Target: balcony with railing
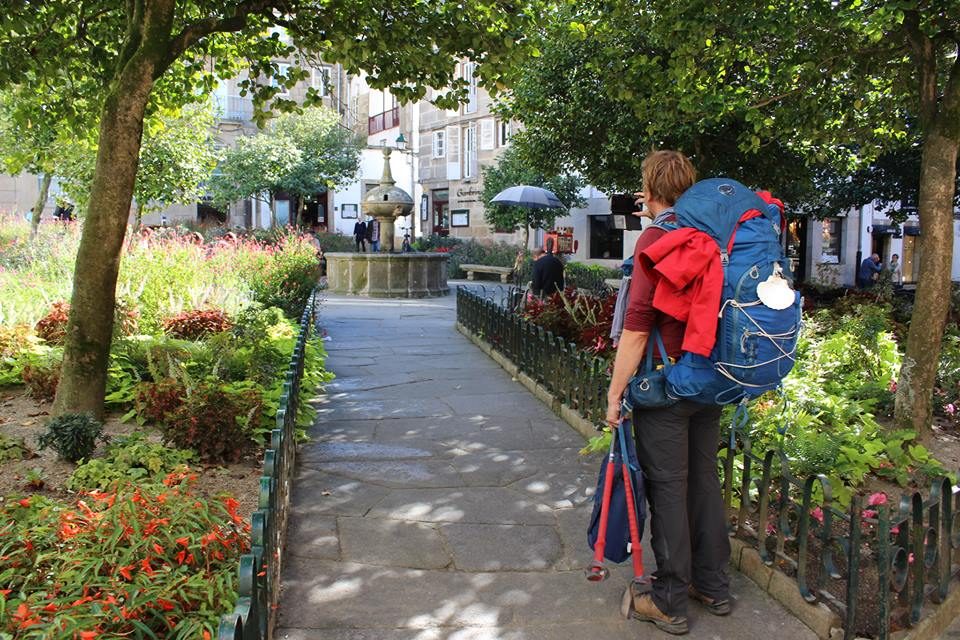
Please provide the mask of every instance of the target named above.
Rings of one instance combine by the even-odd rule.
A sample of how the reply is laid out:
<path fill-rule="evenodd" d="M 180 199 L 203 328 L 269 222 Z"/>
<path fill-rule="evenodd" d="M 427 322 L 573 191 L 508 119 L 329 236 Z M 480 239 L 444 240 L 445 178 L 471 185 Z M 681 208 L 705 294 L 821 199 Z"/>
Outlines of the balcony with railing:
<path fill-rule="evenodd" d="M 399 126 L 400 122 L 399 113 L 399 107 L 393 107 L 393 108 L 368 118 L 368 135 L 373 135 L 388 129 Z"/>

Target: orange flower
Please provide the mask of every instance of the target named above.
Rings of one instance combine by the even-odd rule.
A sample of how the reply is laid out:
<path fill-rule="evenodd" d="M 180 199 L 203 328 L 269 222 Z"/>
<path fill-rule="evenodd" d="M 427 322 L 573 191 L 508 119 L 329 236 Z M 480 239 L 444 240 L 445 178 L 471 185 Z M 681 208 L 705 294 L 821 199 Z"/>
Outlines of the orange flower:
<path fill-rule="evenodd" d="M 58 608 L 56 604 L 51 602 L 44 606 L 42 610 L 46 612 L 55 612 L 59 609 Z"/>
<path fill-rule="evenodd" d="M 149 576 L 151 576 L 155 573 L 151 566 L 149 559 L 145 559 L 141 560 L 140 564 L 141 570 Z"/>
<path fill-rule="evenodd" d="M 188 547 L 189 545 L 189 537 L 185 536 L 184 537 L 178 538 L 176 539 L 176 543 L 184 547 Z"/>
<path fill-rule="evenodd" d="M 153 543 L 152 547 L 155 552 L 159 555 L 164 555 L 165 551 L 163 547 L 157 543 Z"/>
<path fill-rule="evenodd" d="M 211 636 L 210 632 L 206 629 L 204 629 L 202 633 L 203 640 L 211 640 Z"/>
<path fill-rule="evenodd" d="M 165 611 L 170 611 L 174 609 L 175 605 L 171 602 L 161 598 L 157 598 L 157 603 L 160 608 Z"/>
<path fill-rule="evenodd" d="M 82 631 L 79 636 L 80 640 L 95 640 L 99 635 L 97 631 Z"/>
<path fill-rule="evenodd" d="M 30 507 L 31 505 L 30 498 L 24 498 L 20 500 L 19 501 L 20 506 L 25 507 Z"/>
<path fill-rule="evenodd" d="M 118 569 L 118 573 L 125 579 L 128 581 L 132 581 L 132 574 L 130 570 L 135 566 L 133 565 L 127 565 Z"/>
<path fill-rule="evenodd" d="M 178 565 L 182 565 L 184 562 L 186 558 L 187 552 L 184 550 L 182 550 L 177 553 L 176 558 Z"/>

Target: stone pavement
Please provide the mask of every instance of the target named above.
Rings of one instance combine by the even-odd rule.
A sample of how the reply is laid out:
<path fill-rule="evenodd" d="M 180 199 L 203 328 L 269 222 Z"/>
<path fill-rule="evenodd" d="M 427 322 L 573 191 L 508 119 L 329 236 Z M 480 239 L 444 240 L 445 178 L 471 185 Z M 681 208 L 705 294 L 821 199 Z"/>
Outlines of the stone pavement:
<path fill-rule="evenodd" d="M 276 638 L 342 640 L 578 640 L 592 638 L 667 638 L 649 624 L 619 619 L 619 597 L 629 577 L 629 567 L 615 567 L 611 578 L 601 584 L 586 582 L 582 572 L 592 556 L 584 538 L 600 458 L 579 456 L 582 438 L 455 330 L 455 294 L 439 300 L 393 301 L 328 296 L 321 309 L 321 324 L 328 333 L 328 367 L 338 376 L 319 400 L 320 412 L 310 443 L 300 448 Z M 729 618 L 717 618 L 690 604 L 691 638 L 723 639 L 773 637 L 779 640 L 813 640 L 816 636 L 746 579 L 734 573 L 735 611 Z M 654 559 L 648 547 L 644 556 L 651 571 Z"/>

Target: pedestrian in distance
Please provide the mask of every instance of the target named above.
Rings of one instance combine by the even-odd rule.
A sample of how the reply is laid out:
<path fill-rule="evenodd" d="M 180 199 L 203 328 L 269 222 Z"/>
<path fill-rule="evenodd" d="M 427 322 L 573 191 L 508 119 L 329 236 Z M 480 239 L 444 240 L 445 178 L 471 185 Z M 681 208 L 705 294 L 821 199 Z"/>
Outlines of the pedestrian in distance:
<path fill-rule="evenodd" d="M 533 265 L 532 282 L 532 292 L 534 296 L 544 298 L 557 292 L 564 292 L 564 264 L 558 257 L 553 254 L 553 238 L 548 238 L 545 244 L 545 250 L 541 251 L 540 257 L 536 257 L 538 249 L 534 250 L 535 261 Z"/>
<path fill-rule="evenodd" d="M 902 287 L 902 269 L 898 254 L 892 254 L 890 262 L 888 266 L 891 276 L 891 281 L 895 288 L 899 288 Z"/>
<path fill-rule="evenodd" d="M 372 252 L 379 252 L 380 248 L 380 225 L 379 221 L 375 219 L 371 219 L 367 224 L 367 240 L 369 241 Z"/>
<path fill-rule="evenodd" d="M 366 247 L 367 225 L 363 220 L 359 220 L 355 224 L 353 231 L 353 235 L 355 239 L 356 249 L 359 252 L 366 252 Z"/>
<path fill-rule="evenodd" d="M 880 256 L 874 252 L 872 255 L 864 259 L 859 267 L 858 276 L 858 286 L 862 289 L 868 289 L 872 287 L 882 269 Z"/>
<path fill-rule="evenodd" d="M 621 602 L 621 614 L 651 623 L 666 632 L 677 635 L 688 633 L 687 611 L 690 598 L 700 603 L 714 616 L 731 613 L 728 567 L 730 552 L 726 518 L 717 468 L 721 407 L 681 399 L 669 407 L 634 410 L 632 422 L 651 515 L 652 547 L 658 563 L 650 591 L 645 593 L 641 585 L 631 580 Z M 614 431 L 620 425 L 621 409 L 627 385 L 644 359 L 650 334 L 656 327 L 671 361 L 681 355 L 686 324 L 653 308 L 653 302 L 657 284 L 645 270 L 635 268 L 608 395 L 607 422 Z M 675 223 L 673 204 L 696 180 L 695 168 L 680 152 L 660 150 L 649 154 L 642 164 L 643 187 L 637 198 L 638 209 L 654 222 L 641 233 L 634 250 L 634 263 L 640 264 L 640 253 L 669 232 L 663 225 Z"/>

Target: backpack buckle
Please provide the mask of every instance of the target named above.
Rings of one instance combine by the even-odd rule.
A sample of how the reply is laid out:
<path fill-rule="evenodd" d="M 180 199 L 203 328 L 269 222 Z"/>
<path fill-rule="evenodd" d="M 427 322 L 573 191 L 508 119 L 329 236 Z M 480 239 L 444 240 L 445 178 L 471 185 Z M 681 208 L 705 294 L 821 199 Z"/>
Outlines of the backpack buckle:
<path fill-rule="evenodd" d="M 725 267 L 728 265 L 729 261 L 729 257 L 727 251 L 723 249 L 721 249 L 720 254 L 721 265 Z"/>

